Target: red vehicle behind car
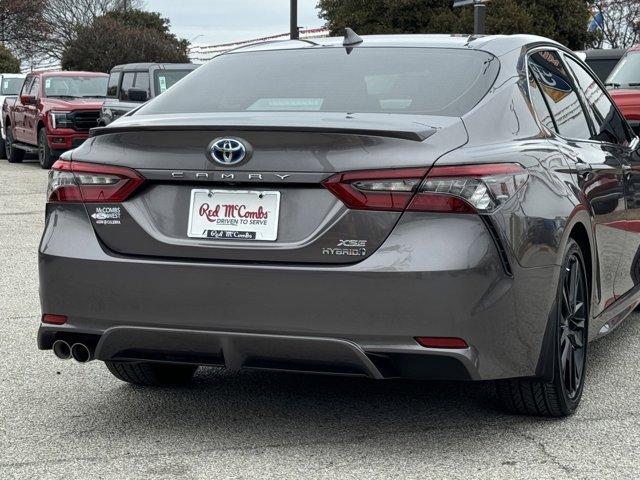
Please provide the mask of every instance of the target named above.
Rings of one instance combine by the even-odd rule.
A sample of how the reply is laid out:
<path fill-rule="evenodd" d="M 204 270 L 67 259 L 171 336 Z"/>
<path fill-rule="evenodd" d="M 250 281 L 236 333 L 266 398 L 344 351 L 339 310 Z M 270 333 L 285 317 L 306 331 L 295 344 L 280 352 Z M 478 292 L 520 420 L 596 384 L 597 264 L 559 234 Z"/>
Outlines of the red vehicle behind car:
<path fill-rule="evenodd" d="M 609 76 L 606 81 L 606 85 L 612 97 L 636 133 L 640 133 L 640 44 L 629 49 L 625 55 L 620 60 Z"/>
<path fill-rule="evenodd" d="M 35 72 L 28 75 L 17 99 L 6 102 L 3 112 L 5 122 L 7 159 L 11 162 L 21 162 L 26 152 L 37 153 L 42 168 L 49 168 L 61 153 L 76 147 L 88 137 L 89 129 L 97 126 L 100 110 L 106 94 L 108 75 L 103 73 L 81 72 Z"/>

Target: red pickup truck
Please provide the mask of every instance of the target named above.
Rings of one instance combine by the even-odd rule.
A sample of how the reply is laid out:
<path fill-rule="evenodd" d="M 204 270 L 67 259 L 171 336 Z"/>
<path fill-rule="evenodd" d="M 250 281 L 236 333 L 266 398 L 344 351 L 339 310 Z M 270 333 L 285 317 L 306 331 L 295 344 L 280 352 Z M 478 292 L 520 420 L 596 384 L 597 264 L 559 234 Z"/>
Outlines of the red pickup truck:
<path fill-rule="evenodd" d="M 60 154 L 78 146 L 88 137 L 89 129 L 96 126 L 107 89 L 108 75 L 102 73 L 80 72 L 33 72 L 27 76 L 19 96 L 14 100 L 6 100 L 2 113 L 5 121 L 6 147 L 7 159 L 11 162 L 21 162 L 26 153 L 37 153 L 42 168 L 49 168 Z"/>
<path fill-rule="evenodd" d="M 640 135 L 640 44 L 632 47 L 627 51 L 610 74 L 605 83 L 613 99 L 618 106 L 629 123 L 636 133 Z"/>

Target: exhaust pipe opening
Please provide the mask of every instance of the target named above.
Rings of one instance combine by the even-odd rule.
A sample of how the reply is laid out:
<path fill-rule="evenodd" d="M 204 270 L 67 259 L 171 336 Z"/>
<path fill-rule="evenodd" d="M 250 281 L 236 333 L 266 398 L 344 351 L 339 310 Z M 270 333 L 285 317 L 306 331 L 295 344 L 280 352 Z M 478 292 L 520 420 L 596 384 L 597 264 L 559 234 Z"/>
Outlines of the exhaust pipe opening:
<path fill-rule="evenodd" d="M 62 340 L 57 340 L 53 343 L 52 348 L 53 352 L 58 359 L 66 360 L 70 359 L 72 356 L 71 350 L 72 348 L 66 341 Z"/>
<path fill-rule="evenodd" d="M 79 343 L 74 343 L 71 348 L 71 355 L 77 362 L 81 363 L 85 363 L 90 361 L 93 359 L 93 355 L 91 351 L 85 344 Z"/>

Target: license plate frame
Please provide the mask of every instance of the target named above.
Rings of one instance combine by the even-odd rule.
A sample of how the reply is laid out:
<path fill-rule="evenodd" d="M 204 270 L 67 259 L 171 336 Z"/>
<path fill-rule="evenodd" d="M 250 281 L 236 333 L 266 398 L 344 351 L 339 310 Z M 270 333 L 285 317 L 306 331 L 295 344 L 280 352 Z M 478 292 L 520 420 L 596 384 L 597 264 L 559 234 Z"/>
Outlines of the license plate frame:
<path fill-rule="evenodd" d="M 278 237 L 279 221 L 281 201 L 281 192 L 274 190 L 238 190 L 193 188 L 190 194 L 187 235 L 190 238 L 216 241 L 247 241 L 251 242 L 260 241 L 275 242 Z"/>

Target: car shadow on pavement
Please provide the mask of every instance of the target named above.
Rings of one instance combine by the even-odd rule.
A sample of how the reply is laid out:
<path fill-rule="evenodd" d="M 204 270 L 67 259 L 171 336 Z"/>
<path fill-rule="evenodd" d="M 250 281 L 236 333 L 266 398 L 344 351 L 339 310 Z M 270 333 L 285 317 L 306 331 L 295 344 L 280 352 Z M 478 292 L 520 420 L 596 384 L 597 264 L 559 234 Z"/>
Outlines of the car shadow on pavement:
<path fill-rule="evenodd" d="M 190 386 L 178 388 L 146 388 L 114 384 L 104 409 L 113 411 L 108 422 L 122 422 L 121 428 L 152 428 L 155 433 L 194 435 L 222 435 L 232 443 L 248 438 L 266 443 L 270 437 L 286 439 L 286 443 L 328 441 L 348 435 L 387 435 L 454 427 L 475 428 L 481 423 L 497 426 L 507 421 L 516 424 L 535 420 L 503 414 L 495 403 L 491 383 L 458 382 L 380 381 L 366 379 L 299 374 L 247 371 L 234 372 L 213 368 L 201 368 Z M 591 381 L 603 376 L 633 344 L 638 327 L 638 318 L 631 318 L 615 332 L 591 345 L 589 369 Z M 599 389 L 595 387 L 585 395 L 599 395 Z M 578 415 L 588 409 L 584 404 Z M 126 412 L 123 417 L 117 412 Z"/>

